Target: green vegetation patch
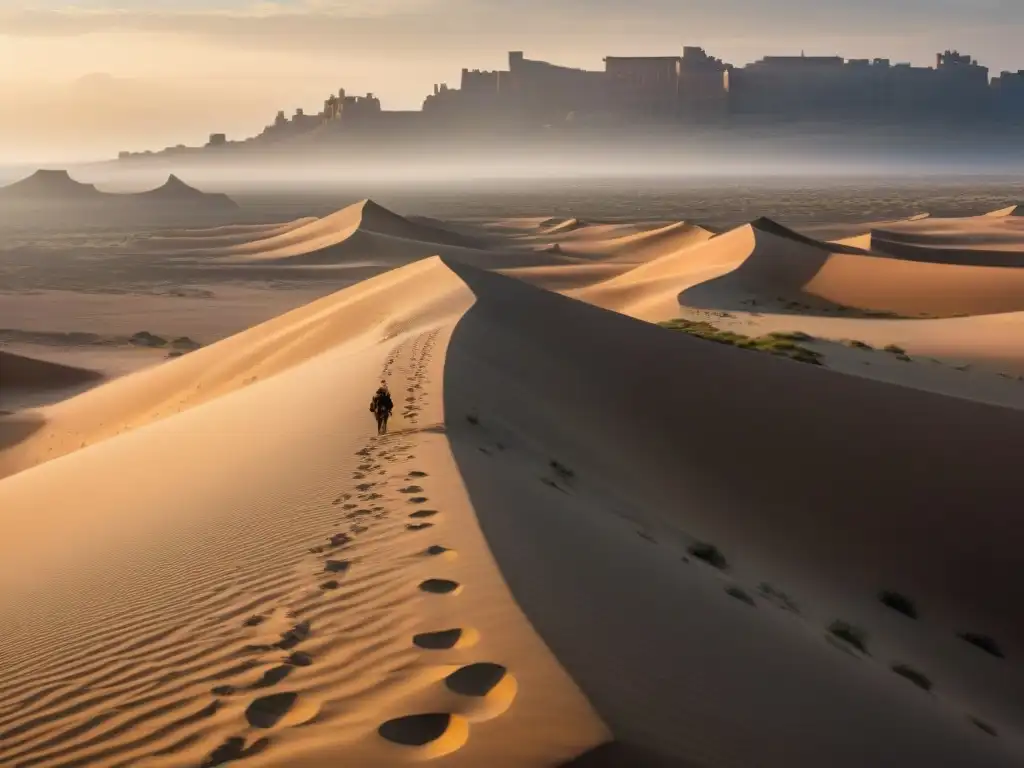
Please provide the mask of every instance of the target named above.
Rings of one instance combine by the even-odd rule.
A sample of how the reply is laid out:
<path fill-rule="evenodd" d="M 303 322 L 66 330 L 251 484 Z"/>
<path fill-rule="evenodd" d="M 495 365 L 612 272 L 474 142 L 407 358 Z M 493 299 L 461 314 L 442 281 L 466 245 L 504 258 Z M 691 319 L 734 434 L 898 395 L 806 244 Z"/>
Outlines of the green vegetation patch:
<path fill-rule="evenodd" d="M 684 319 L 677 319 L 658 323 L 664 328 L 676 331 L 682 331 L 702 339 L 746 349 L 756 350 L 810 364 L 821 365 L 823 355 L 800 345 L 796 341 L 810 341 L 814 338 L 799 332 L 777 332 L 763 336 L 751 337 L 731 331 L 721 330 L 706 322 L 692 321 Z"/>

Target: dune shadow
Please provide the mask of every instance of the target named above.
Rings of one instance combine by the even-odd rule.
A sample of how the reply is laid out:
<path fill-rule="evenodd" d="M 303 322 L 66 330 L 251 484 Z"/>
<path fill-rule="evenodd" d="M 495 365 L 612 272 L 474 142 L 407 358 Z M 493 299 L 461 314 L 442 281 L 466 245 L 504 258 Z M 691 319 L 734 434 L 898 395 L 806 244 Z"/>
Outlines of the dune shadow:
<path fill-rule="evenodd" d="M 46 422 L 44 418 L 37 414 L 0 414 L 0 451 L 10 448 L 26 440 L 33 434 L 43 428 Z"/>
<path fill-rule="evenodd" d="M 558 768 L 703 768 L 700 764 L 660 754 L 638 746 L 616 742 L 607 743 L 593 749 L 568 762 L 559 764 Z"/>
<path fill-rule="evenodd" d="M 811 757 L 799 744 L 808 711 L 822 728 L 813 761 L 848 768 L 889 763 L 896 754 L 921 764 L 976 762 L 979 754 L 921 710 L 899 710 L 932 735 L 929 742 L 887 726 L 890 717 L 865 686 L 836 687 L 849 682 L 834 673 L 833 655 L 816 654 L 771 626 L 754 642 L 746 631 L 759 612 L 738 609 L 717 589 L 714 622 L 680 620 L 681 595 L 702 595 L 678 576 L 679 558 L 648 557 L 649 543 L 628 532 L 636 527 L 595 500 L 611 488 L 633 508 L 663 525 L 720 545 L 727 552 L 757 553 L 766 563 L 794 564 L 831 588 L 861 582 L 868 567 L 874 580 L 900 584 L 954 614 L 975 617 L 1005 642 L 1024 643 L 1023 582 L 1005 577 L 1020 570 L 1018 523 L 1010 514 L 1024 490 L 1017 464 L 1024 449 L 1024 413 L 879 382 L 668 333 L 650 324 L 534 288 L 521 282 L 445 261 L 477 297 L 453 329 L 444 362 L 444 412 L 480 414 L 475 423 L 451 419 L 448 442 L 486 542 L 519 608 L 608 726 L 616 741 L 570 765 L 684 765 L 719 745 L 726 750 L 741 723 L 752 743 L 769 743 L 796 764 Z M 494 429 L 538 450 L 537 462 L 554 455 L 574 468 L 578 487 L 594 504 L 529 483 L 513 461 L 480 457 L 479 440 Z M 731 696 L 711 696 L 695 707 L 689 692 L 701 673 L 691 659 L 708 668 L 750 670 L 722 677 Z M 851 705 L 864 714 L 853 736 L 844 724 Z M 788 664 L 811 670 L 795 685 Z M 949 563 L 958 563 L 955 584 L 949 580 Z M 1011 696 L 1009 679 L 998 695 Z M 827 745 L 849 743 L 846 752 Z"/>

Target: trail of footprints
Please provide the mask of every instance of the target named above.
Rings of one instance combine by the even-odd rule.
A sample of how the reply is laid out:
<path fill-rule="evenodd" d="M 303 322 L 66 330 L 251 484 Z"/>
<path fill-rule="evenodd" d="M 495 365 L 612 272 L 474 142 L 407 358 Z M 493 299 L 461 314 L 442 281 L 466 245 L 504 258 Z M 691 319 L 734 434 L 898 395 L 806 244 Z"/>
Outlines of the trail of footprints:
<path fill-rule="evenodd" d="M 415 713 L 384 722 L 378 728 L 379 737 L 408 750 L 412 758 L 436 757 L 456 750 L 468 740 L 469 723 L 492 719 L 505 711 L 515 696 L 516 682 L 503 665 L 479 661 L 460 667 L 442 680 L 447 691 L 467 701 L 460 714 L 448 712 Z M 357 484 L 331 502 L 344 513 L 341 517 L 348 529 L 331 533 L 324 544 L 311 548 L 309 553 L 320 560 L 323 568 L 316 575 L 316 591 L 323 595 L 339 589 L 348 575 L 358 568 L 358 560 L 344 556 L 358 538 L 385 524 L 400 505 L 388 504 L 381 492 L 390 480 L 387 465 L 414 459 L 412 445 L 393 435 L 371 436 L 367 445 L 356 453 L 361 461 L 351 477 Z M 297 668 L 312 666 L 316 658 L 299 647 L 315 632 L 310 619 L 295 622 L 273 644 L 245 646 L 245 652 L 256 654 L 290 654 L 280 663 L 268 669 L 258 681 L 240 689 L 228 684 L 211 689 L 218 702 L 225 697 L 256 694 L 245 708 L 244 717 L 250 728 L 266 730 L 280 725 L 293 726 L 314 722 L 318 714 L 318 707 L 304 707 L 298 691 L 267 692 L 288 678 Z M 407 483 L 396 492 L 410 511 L 404 512 L 406 532 L 416 534 L 432 528 L 441 511 L 423 506 L 429 501 L 421 484 L 429 475 L 415 470 L 390 476 Z M 437 331 L 413 340 L 410 352 L 414 362 L 407 378 L 408 387 L 402 417 L 415 426 L 426 399 L 423 386 Z M 426 653 L 462 649 L 475 645 L 480 635 L 471 628 L 444 628 L 415 635 L 410 644 Z M 259 738 L 247 746 L 245 736 L 232 736 L 210 753 L 201 768 L 211 768 L 257 754 L 270 747 L 270 738 Z M 422 599 L 443 599 L 458 595 L 464 586 L 450 579 L 432 576 L 418 584 Z M 455 551 L 434 543 L 420 553 L 435 562 L 453 559 Z M 395 347 L 380 375 L 386 380 L 405 344 Z M 266 617 L 255 615 L 243 622 L 246 627 L 259 627 Z"/>
<path fill-rule="evenodd" d="M 379 726 L 378 733 L 385 740 L 408 749 L 413 756 L 421 758 L 436 757 L 456 750 L 468 740 L 470 723 L 491 719 L 506 711 L 515 694 L 516 682 L 503 665 L 486 662 L 463 665 L 443 679 L 443 684 L 447 691 L 467 699 L 467 706 L 458 708 L 464 713 L 440 712 L 426 712 L 414 713 L 386 721 Z M 406 530 L 416 532 L 430 529 L 440 511 L 425 507 L 429 500 L 421 483 L 428 475 L 418 470 L 406 474 L 409 484 L 399 489 L 413 509 L 407 516 Z M 421 348 L 412 350 L 418 354 L 418 361 L 408 377 L 403 417 L 415 425 L 422 407 L 426 402 L 423 386 L 426 366 L 429 361 L 437 331 L 427 335 Z M 446 628 L 417 634 L 412 639 L 412 645 L 426 652 L 445 651 L 470 647 L 478 641 L 478 632 L 467 628 Z M 459 595 L 464 585 L 450 579 L 434 577 L 423 580 L 418 586 L 425 599 L 441 599 Z M 436 543 L 422 553 L 430 558 L 451 559 L 456 553 Z"/>

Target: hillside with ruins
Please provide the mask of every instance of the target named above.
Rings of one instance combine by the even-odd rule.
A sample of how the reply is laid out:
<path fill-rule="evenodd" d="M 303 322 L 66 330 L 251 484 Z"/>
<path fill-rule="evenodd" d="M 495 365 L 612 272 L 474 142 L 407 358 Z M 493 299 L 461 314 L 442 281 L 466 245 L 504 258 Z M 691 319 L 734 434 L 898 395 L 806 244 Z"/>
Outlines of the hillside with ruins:
<path fill-rule="evenodd" d="M 966 126 L 1011 132 L 1024 121 L 1024 70 L 991 76 L 989 69 L 970 56 L 954 50 L 937 53 L 934 67 L 920 67 L 883 58 L 849 60 L 841 56 L 768 56 L 739 68 L 696 47 L 684 47 L 681 55 L 604 57 L 602 70 L 579 69 L 527 58 L 522 51 L 510 51 L 506 70 L 463 69 L 458 87 L 437 83 L 417 110 L 387 111 L 376 94 L 354 95 L 342 88 L 327 97 L 315 112 L 299 107 L 290 116 L 284 109 L 257 135 L 237 139 L 215 131 L 204 148 L 179 145 L 156 152 L 120 152 L 120 160 L 241 150 L 300 151 L 340 144 L 383 144 L 418 139 L 500 138 L 628 131 L 646 127 L 672 131 L 814 124 L 837 127 L 868 124 L 956 132 Z"/>

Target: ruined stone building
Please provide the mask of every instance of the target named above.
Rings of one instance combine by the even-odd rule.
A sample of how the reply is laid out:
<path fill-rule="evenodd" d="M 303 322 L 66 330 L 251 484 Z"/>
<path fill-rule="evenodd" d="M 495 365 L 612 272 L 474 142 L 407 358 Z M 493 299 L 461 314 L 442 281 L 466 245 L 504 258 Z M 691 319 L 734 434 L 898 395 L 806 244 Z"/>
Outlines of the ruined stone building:
<path fill-rule="evenodd" d="M 281 141 L 313 134 L 339 137 L 352 134 L 391 136 L 423 135 L 426 130 L 466 132 L 520 131 L 564 125 L 638 125 L 646 123 L 819 121 L 828 122 L 872 121 L 902 123 L 921 121 L 930 124 L 992 119 L 1024 121 L 1024 70 L 1002 73 L 990 81 L 988 69 L 969 56 L 952 49 L 936 54 L 934 67 L 919 67 L 883 59 L 846 59 L 840 56 L 769 56 L 742 67 L 733 67 L 698 47 L 684 47 L 680 56 L 606 56 L 603 71 L 573 68 L 527 58 L 521 50 L 508 53 L 508 69 L 486 71 L 463 68 L 457 88 L 438 83 L 417 111 L 387 111 L 373 93 L 355 97 L 342 89 L 324 99 L 322 111 L 311 115 L 298 108 L 290 118 L 281 110 L 271 125 L 246 142 L 229 142 L 223 134 L 211 134 L 208 147 L 224 147 L 240 143 Z"/>
<path fill-rule="evenodd" d="M 729 72 L 729 101 L 731 115 L 781 119 L 824 120 L 895 119 L 899 120 L 985 117 L 991 101 L 987 69 L 969 57 L 953 51 L 937 54 L 935 67 L 915 67 L 908 64 L 893 64 L 887 59 L 845 59 L 839 56 L 771 56 Z"/>
<path fill-rule="evenodd" d="M 993 79 L 992 84 L 996 115 L 1003 119 L 1024 119 L 1024 69 L 1016 72 L 1003 71 L 998 77 Z"/>

